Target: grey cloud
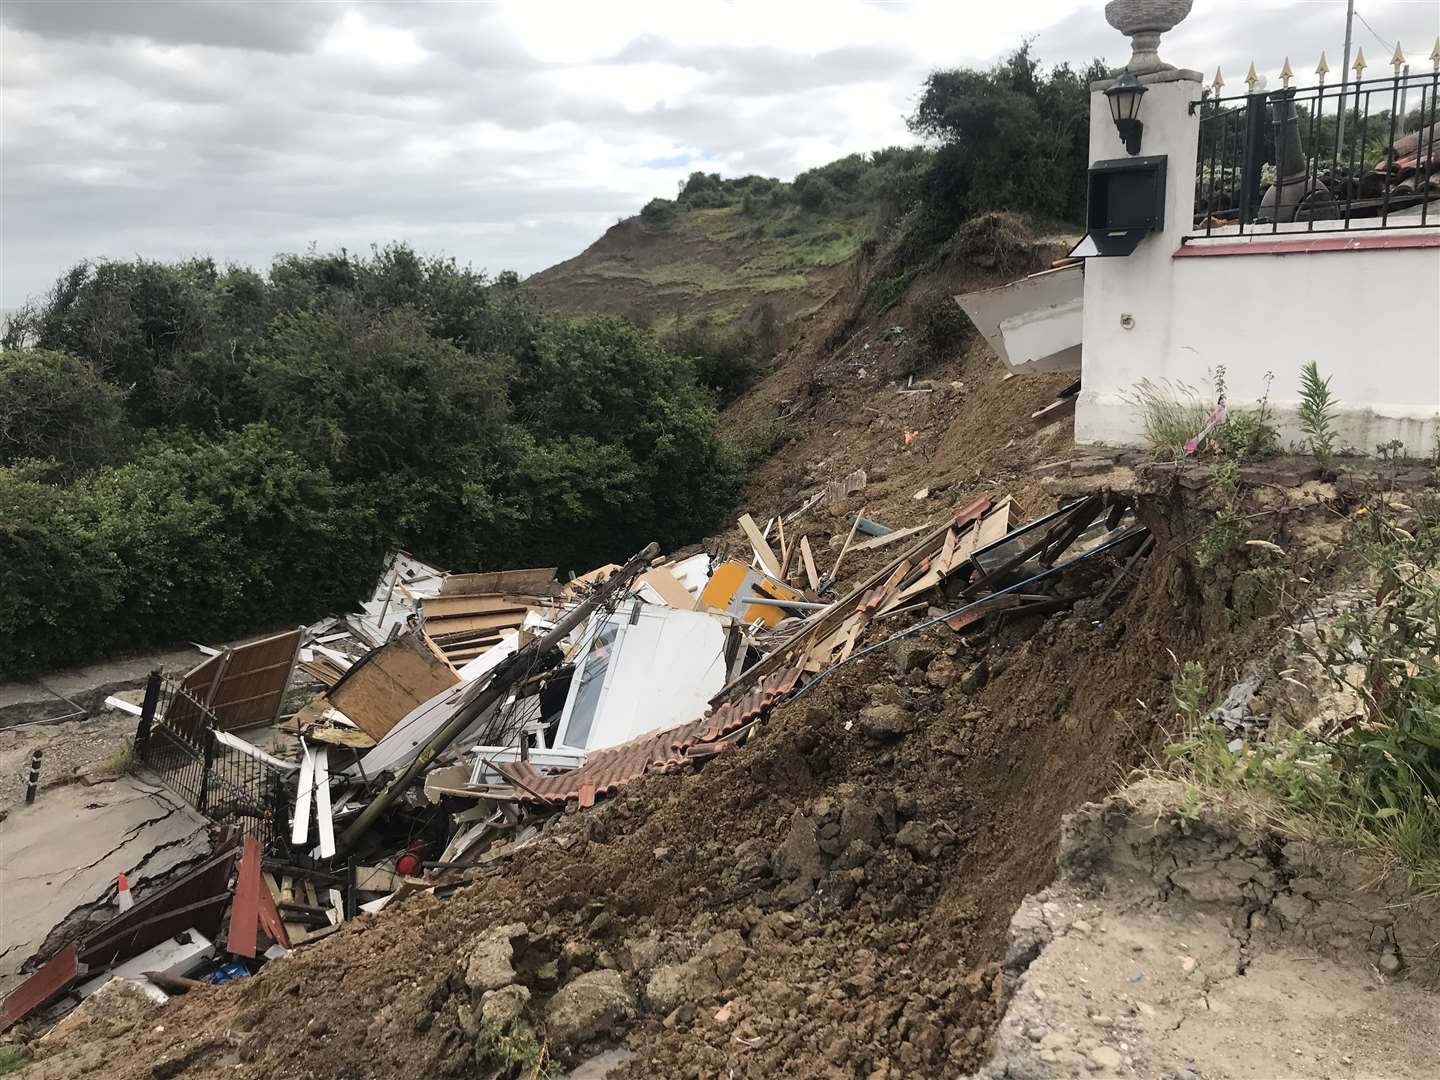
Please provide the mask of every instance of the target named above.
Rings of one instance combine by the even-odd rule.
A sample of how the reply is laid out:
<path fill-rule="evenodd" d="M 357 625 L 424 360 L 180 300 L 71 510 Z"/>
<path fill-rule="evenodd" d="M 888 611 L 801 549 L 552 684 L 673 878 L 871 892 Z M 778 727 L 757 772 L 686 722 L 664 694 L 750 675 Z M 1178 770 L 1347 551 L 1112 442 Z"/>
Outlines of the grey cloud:
<path fill-rule="evenodd" d="M 137 37 L 172 45 L 194 44 L 289 53 L 305 51 L 317 41 L 338 14 L 336 6 L 304 2 L 257 2 L 253 0 L 12 0 L 8 0 L 0 10 L 0 17 L 6 24 L 47 37 L 65 39 Z"/>

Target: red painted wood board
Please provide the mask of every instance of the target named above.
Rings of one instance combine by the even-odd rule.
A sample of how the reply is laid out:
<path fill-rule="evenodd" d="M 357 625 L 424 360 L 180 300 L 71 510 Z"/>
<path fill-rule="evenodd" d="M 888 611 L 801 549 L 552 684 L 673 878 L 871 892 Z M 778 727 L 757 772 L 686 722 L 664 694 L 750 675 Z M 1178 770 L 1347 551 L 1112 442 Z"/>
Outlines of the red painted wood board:
<path fill-rule="evenodd" d="M 76 950 L 73 944 L 65 947 L 6 997 L 0 1017 L 0 1029 L 7 1028 L 62 991 L 79 978 L 80 972 Z"/>
<path fill-rule="evenodd" d="M 231 909 L 227 949 L 232 954 L 253 958 L 256 954 L 256 940 L 259 923 L 259 895 L 262 890 L 260 852 L 258 843 L 251 838 L 245 838 L 235 889 L 235 899 Z"/>

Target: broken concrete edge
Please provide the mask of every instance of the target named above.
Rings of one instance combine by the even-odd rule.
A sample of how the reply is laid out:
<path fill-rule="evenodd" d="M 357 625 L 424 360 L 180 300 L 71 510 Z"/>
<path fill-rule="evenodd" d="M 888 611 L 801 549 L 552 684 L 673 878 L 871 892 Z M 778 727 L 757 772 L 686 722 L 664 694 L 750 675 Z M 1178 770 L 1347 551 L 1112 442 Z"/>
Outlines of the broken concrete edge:
<path fill-rule="evenodd" d="M 1387 872 L 1375 860 L 1321 841 L 1284 835 L 1259 806 L 1246 808 L 1214 799 L 1187 797 L 1188 786 L 1177 780 L 1147 776 L 1097 803 L 1087 804 L 1063 819 L 1058 860 L 1060 873 L 1052 886 L 1025 899 L 1012 918 L 1004 969 L 1007 1006 L 1025 987 L 1026 973 L 1051 943 L 1069 932 L 1089 933 L 1078 903 L 1056 903 L 1058 897 L 1094 901 L 1111 911 L 1167 909 L 1184 923 L 1188 912 L 1212 916 L 1228 927 L 1242 972 L 1252 950 L 1288 943 L 1361 971 L 1371 970 L 1384 979 L 1406 979 L 1429 989 L 1440 985 L 1440 901 L 1411 897 L 1401 876 Z M 1022 1012 L 1007 1013 L 995 1033 L 984 1077 L 1010 1076 L 1016 1050 L 1045 1052 Z M 1102 1055 L 1094 1068 L 1119 1068 Z"/>

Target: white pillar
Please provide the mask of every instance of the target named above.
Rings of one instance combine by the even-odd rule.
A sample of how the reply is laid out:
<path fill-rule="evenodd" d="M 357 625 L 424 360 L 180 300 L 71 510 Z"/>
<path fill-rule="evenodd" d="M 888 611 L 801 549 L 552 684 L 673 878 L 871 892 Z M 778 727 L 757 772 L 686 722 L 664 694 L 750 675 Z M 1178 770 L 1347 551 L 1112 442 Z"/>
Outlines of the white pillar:
<path fill-rule="evenodd" d="M 1121 445 L 1143 444 L 1143 417 L 1124 397 L 1143 379 L 1155 376 L 1171 350 L 1171 323 L 1175 300 L 1173 254 L 1192 225 L 1199 128 L 1199 112 L 1192 113 L 1189 106 L 1201 98 L 1201 75 L 1195 71 L 1169 70 L 1138 77 L 1146 90 L 1138 116 L 1144 126 L 1140 155 L 1167 157 L 1163 229 L 1147 236 L 1129 257 L 1087 258 L 1085 269 L 1081 392 L 1076 411 L 1076 442 Z M 1091 84 L 1090 162 L 1127 157 L 1103 92 L 1111 82 Z"/>

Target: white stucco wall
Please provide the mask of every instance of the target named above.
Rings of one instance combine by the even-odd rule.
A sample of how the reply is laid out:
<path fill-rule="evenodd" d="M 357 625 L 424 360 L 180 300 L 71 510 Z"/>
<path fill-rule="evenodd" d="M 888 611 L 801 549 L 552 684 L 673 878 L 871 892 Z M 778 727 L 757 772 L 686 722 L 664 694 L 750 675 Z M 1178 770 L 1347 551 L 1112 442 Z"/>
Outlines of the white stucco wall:
<path fill-rule="evenodd" d="M 1143 446 L 1143 418 L 1127 397 L 1141 380 L 1192 386 L 1210 401 L 1213 370 L 1224 364 L 1232 406 L 1247 407 L 1266 391 L 1265 373 L 1275 373 L 1269 396 L 1285 444 L 1298 443 L 1299 368 L 1313 358 L 1342 404 L 1337 427 L 1342 445 L 1372 454 L 1377 444 L 1399 438 L 1413 457 L 1432 452 L 1440 410 L 1440 247 L 1365 249 L 1282 254 L 1256 253 L 1176 257 L 1192 219 L 1198 118 L 1188 114 L 1188 103 L 1200 97 L 1200 81 L 1168 72 L 1166 81 L 1149 83 L 1140 114 L 1145 125 L 1142 154 L 1169 156 L 1165 231 L 1148 237 L 1129 258 L 1090 258 L 1086 264 L 1082 383 L 1076 416 L 1076 442 L 1122 446 Z M 1091 161 L 1124 155 L 1103 96 L 1092 93 Z M 1303 245 L 1314 236 L 1281 235 L 1262 240 Z M 1402 230 L 1413 238 L 1422 230 Z"/>

